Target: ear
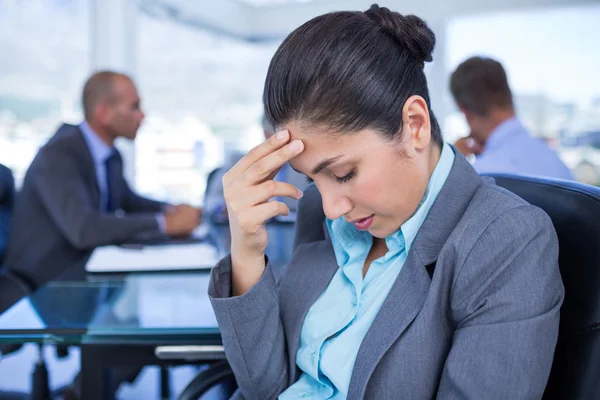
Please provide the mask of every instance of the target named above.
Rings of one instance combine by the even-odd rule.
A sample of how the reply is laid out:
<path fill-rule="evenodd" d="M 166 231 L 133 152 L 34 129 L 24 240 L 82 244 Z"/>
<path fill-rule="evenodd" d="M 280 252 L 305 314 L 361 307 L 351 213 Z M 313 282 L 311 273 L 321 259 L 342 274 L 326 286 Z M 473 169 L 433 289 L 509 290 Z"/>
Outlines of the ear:
<path fill-rule="evenodd" d="M 431 141 L 431 126 L 428 108 L 426 102 L 421 96 L 413 95 L 407 99 L 403 107 L 403 120 L 404 130 L 403 134 L 410 152 L 414 151 L 418 152 L 428 148 Z"/>
<path fill-rule="evenodd" d="M 105 102 L 99 102 L 96 106 L 94 112 L 94 119 L 99 122 L 103 124 L 107 124 L 110 120 L 112 115 L 112 108 Z"/>

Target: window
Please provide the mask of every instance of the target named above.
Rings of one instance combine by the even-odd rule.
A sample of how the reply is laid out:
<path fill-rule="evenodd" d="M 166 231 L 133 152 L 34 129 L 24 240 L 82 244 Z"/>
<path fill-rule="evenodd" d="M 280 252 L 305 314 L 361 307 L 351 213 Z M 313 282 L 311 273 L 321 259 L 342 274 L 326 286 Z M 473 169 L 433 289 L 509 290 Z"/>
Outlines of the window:
<path fill-rule="evenodd" d="M 82 117 L 79 96 L 88 70 L 88 12 L 86 0 L 0 0 L 0 54 L 4 55 L 0 66 L 0 162 L 12 169 L 18 186 L 38 149 L 58 127 L 61 122 L 78 123 Z"/>
<path fill-rule="evenodd" d="M 447 49 L 449 73 L 468 57 L 475 55 L 491 56 L 503 63 L 509 78 L 518 114 L 534 135 L 545 139 L 556 149 L 578 179 L 588 183 L 600 184 L 600 82 L 597 78 L 600 67 L 600 52 L 596 51 L 596 39 L 600 34 L 600 6 L 548 9 L 523 12 L 512 12 L 455 18 L 448 25 Z M 455 107 L 445 120 L 445 131 L 448 140 L 452 141 L 468 132 L 466 123 Z"/>
<path fill-rule="evenodd" d="M 262 90 L 269 62 L 279 43 L 248 43 L 172 20 L 140 13 L 138 24 L 139 57 L 137 78 L 143 105 L 147 117 L 136 140 L 136 186 L 139 191 L 174 203 L 181 202 L 201 204 L 208 173 L 222 164 L 227 151 L 245 151 L 261 142 L 263 138 L 260 122 L 262 114 Z"/>

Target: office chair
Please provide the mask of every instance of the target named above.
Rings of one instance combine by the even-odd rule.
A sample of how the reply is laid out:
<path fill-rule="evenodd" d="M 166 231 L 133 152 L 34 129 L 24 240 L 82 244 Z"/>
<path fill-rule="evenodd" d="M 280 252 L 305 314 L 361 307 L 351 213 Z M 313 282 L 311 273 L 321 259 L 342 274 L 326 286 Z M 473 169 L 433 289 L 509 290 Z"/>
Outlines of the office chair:
<path fill-rule="evenodd" d="M 14 179 L 11 170 L 0 163 L 0 314 L 21 298 L 29 293 L 29 289 L 16 277 L 7 271 L 3 266 L 3 257 L 7 244 L 10 225 L 15 198 L 15 188 Z M 6 354 L 1 347 L 0 352 Z"/>
<path fill-rule="evenodd" d="M 232 395 L 237 388 L 234 376 L 226 360 L 216 362 L 209 367 L 198 374 L 186 387 L 178 397 L 178 400 L 195 400 L 199 399 L 211 389 L 219 385 L 224 385 L 224 391 L 228 397 Z"/>
<path fill-rule="evenodd" d="M 15 198 L 15 187 L 13 175 L 10 169 L 0 163 L 0 270 L 2 265 L 2 261 L 7 244 L 8 238 L 8 234 Z"/>
<path fill-rule="evenodd" d="M 31 293 L 32 288 L 18 276 L 3 266 L 2 260 L 8 239 L 10 225 L 16 194 L 14 178 L 10 169 L 0 163 L 0 315 L 14 304 Z M 0 399 L 19 399 L 23 398 L 42 399 L 50 398 L 51 395 L 59 395 L 60 391 L 51 394 L 48 383 L 48 373 L 43 354 L 43 344 L 38 345 L 39 357 L 32 373 L 32 395 L 24 393 L 12 393 L 0 392 Z M 15 352 L 20 349 L 23 345 L 0 343 L 0 360 L 7 355 Z"/>
<path fill-rule="evenodd" d="M 600 188 L 569 181 L 502 174 L 489 174 L 496 184 L 509 190 L 530 203 L 544 210 L 551 218 L 559 239 L 559 265 L 565 289 L 565 300 L 562 307 L 559 335 L 552 368 L 543 399 L 547 400 L 572 399 L 600 399 Z M 189 384 L 180 400 L 198 400 L 215 382 L 234 381 L 233 373 L 226 364 L 220 363 L 205 371 Z M 322 212 L 321 204 L 304 204 L 299 214 L 298 225 L 303 224 L 305 220 L 302 216 Z M 322 224 L 318 223 L 311 230 L 315 241 L 323 238 Z M 309 231 L 302 226 L 303 232 Z"/>
<path fill-rule="evenodd" d="M 38 358 L 33 369 L 31 376 L 31 381 L 32 393 L 8 393 L 0 391 L 0 400 L 5 399 L 21 399 L 44 400 L 60 396 L 63 392 L 65 388 L 61 388 L 53 392 L 50 391 L 48 371 L 43 352 L 43 343 L 38 343 Z M 17 302 L 31 293 L 31 289 L 21 280 L 9 271 L 5 270 L 0 272 L 0 315 Z M 0 362 L 6 356 L 19 350 L 23 344 L 18 344 L 0 343 Z"/>
<path fill-rule="evenodd" d="M 561 310 L 560 331 L 551 372 L 544 396 L 544 400 L 567 399 L 600 399 L 600 192 L 600 188 L 569 181 L 496 174 L 489 174 L 495 179 L 497 184 L 511 191 L 530 203 L 543 209 L 551 218 L 558 235 L 559 243 L 559 265 L 565 289 L 565 300 Z"/>
<path fill-rule="evenodd" d="M 12 171 L 4 165 L 0 164 L 0 314 L 10 307 L 10 306 L 29 293 L 29 289 L 21 282 L 3 267 L 3 258 L 8 240 L 8 236 L 15 196 L 15 186 Z M 20 349 L 22 345 L 0 343 L 0 362 L 3 357 Z M 24 398 L 25 394 L 21 393 L 14 393 L 0 392 L 0 398 L 9 398 L 13 399 Z"/>

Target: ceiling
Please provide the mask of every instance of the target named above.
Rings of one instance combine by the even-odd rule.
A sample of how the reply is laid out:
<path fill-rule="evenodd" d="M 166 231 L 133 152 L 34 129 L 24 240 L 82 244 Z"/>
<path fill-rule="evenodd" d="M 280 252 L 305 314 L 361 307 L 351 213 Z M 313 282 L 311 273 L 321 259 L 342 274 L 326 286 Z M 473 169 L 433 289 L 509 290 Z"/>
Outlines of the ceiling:
<path fill-rule="evenodd" d="M 258 7 L 277 5 L 283 4 L 300 3 L 306 3 L 318 1 L 329 1 L 327 0 L 238 0 L 238 2 L 246 4 L 251 6 Z"/>
<path fill-rule="evenodd" d="M 140 0 L 141 9 L 150 15 L 170 18 L 182 23 L 224 34 L 246 41 L 256 42 L 267 41 L 279 41 L 295 28 L 313 17 L 327 12 L 343 10 L 365 10 L 376 0 L 220 0 L 216 1 L 176 0 Z M 442 21 L 457 16 L 478 13 L 484 13 L 522 9 L 537 9 L 547 7 L 572 7 L 580 5 L 599 4 L 600 0 L 497 0 L 493 1 L 471 0 L 422 0 L 418 2 L 405 0 L 381 0 L 379 4 L 399 11 L 404 14 L 416 14 L 430 22 Z"/>

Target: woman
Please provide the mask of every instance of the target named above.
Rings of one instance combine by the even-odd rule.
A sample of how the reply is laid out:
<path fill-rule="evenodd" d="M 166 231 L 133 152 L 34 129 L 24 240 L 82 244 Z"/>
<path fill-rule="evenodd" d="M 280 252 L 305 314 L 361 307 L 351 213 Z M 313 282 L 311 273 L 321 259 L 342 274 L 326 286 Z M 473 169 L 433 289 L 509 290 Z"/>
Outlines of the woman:
<path fill-rule="evenodd" d="M 289 34 L 272 59 L 266 80 L 263 100 L 267 117 L 280 132 L 251 151 L 226 174 L 223 181 L 232 234 L 231 254 L 213 269 L 209 293 L 222 334 L 225 349 L 240 389 L 233 398 L 254 399 L 421 399 L 432 398 L 517 399 L 541 397 L 548 377 L 557 338 L 563 288 L 557 264 L 558 242 L 548 215 L 486 179 L 482 180 L 462 156 L 442 140 L 440 128 L 432 112 L 423 66 L 432 59 L 435 36 L 419 17 L 402 15 L 374 5 L 366 12 L 338 12 L 317 17 Z M 279 167 L 286 162 L 315 182 L 302 199 L 298 218 L 296 251 L 281 281 L 264 254 L 268 239 L 264 226 L 266 219 L 289 212 L 282 203 L 267 200 L 276 196 L 303 197 L 294 186 L 272 180 Z"/>

